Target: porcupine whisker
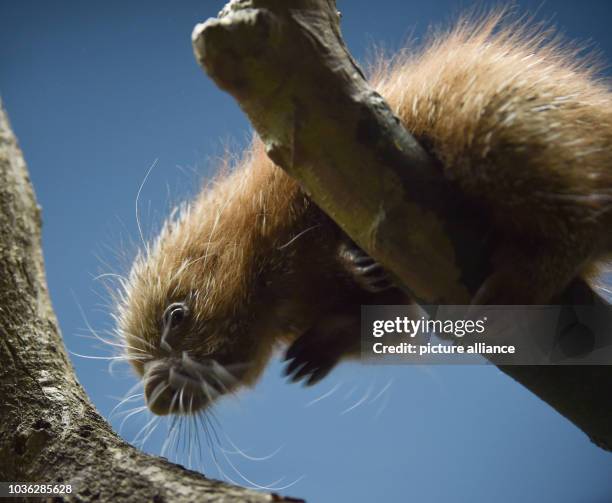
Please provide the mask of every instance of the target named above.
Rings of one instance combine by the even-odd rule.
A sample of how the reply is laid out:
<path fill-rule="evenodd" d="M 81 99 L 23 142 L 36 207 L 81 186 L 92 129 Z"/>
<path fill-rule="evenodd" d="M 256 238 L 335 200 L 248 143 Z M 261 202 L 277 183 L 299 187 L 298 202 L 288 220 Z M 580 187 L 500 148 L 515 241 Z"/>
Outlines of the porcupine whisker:
<path fill-rule="evenodd" d="M 205 445 L 203 443 L 201 437 L 206 435 L 201 427 L 199 422 L 197 412 L 191 418 L 193 426 L 195 433 L 195 447 L 196 465 L 201 472 L 206 472 L 206 464 L 205 460 L 207 459 L 208 452 Z"/>
<path fill-rule="evenodd" d="M 102 257 L 99 253 L 95 252 L 94 251 L 94 256 L 102 266 L 109 270 L 112 270 L 113 268 L 109 262 L 102 258 Z M 110 246 L 106 245 L 105 246 L 106 248 L 114 254 L 117 259 L 119 256 L 117 252 L 117 250 L 113 250 Z M 104 276 L 105 273 L 101 273 L 100 276 Z M 110 274 L 114 274 L 112 273 L 107 273 Z M 94 279 L 95 281 L 95 276 Z"/>
<path fill-rule="evenodd" d="M 109 362 L 109 372 L 113 373 L 113 369 L 115 365 L 119 363 L 124 362 L 128 363 L 134 361 L 145 361 L 150 358 L 148 354 L 138 355 L 129 355 L 126 353 L 118 355 L 108 356 L 85 355 L 68 350 L 69 354 L 82 358 L 88 359 L 92 359 L 105 360 Z"/>
<path fill-rule="evenodd" d="M 247 362 L 237 363 L 227 365 L 223 365 L 213 359 L 208 359 L 204 362 L 200 362 L 194 359 L 190 356 L 188 351 L 182 351 L 182 362 L 186 367 L 194 370 L 202 374 L 212 370 L 214 371 L 218 369 L 229 382 L 233 385 L 238 380 L 232 372 L 237 371 L 244 370 L 253 365 Z"/>
<path fill-rule="evenodd" d="M 108 397 L 118 401 L 118 403 L 113 407 L 109 413 L 109 419 L 113 419 L 116 414 L 121 414 L 120 410 L 124 405 L 142 401 L 144 398 L 144 392 L 133 394 L 128 396 L 127 394 L 122 397 L 116 397 L 112 396 Z"/>
<path fill-rule="evenodd" d="M 235 485 L 239 485 L 233 479 L 227 475 L 221 467 L 214 448 L 215 447 L 211 448 L 212 460 L 215 467 L 217 471 L 217 474 L 219 478 Z M 200 423 L 203 428 L 207 431 L 205 419 L 207 417 L 204 415 L 199 415 Z M 207 434 L 207 442 L 209 438 L 210 438 Z M 211 445 L 209 442 L 209 446 Z"/>
<path fill-rule="evenodd" d="M 167 456 L 168 448 L 169 444 L 174 433 L 175 425 L 178 420 L 178 416 L 176 414 L 172 414 L 166 418 L 166 437 L 163 444 L 161 449 L 160 456 Z M 177 394 L 173 394 L 170 404 L 170 411 L 173 408 L 176 395 Z"/>
<path fill-rule="evenodd" d="M 230 484 L 239 486 L 242 485 L 231 477 L 222 469 L 218 460 L 218 459 L 213 458 L 213 461 L 215 466 L 217 470 L 218 476 L 221 480 L 225 481 Z"/>
<path fill-rule="evenodd" d="M 201 430 L 198 423 L 197 412 L 192 418 L 194 428 L 196 432 L 195 438 L 196 446 L 197 466 L 200 471 L 205 472 L 204 456 L 203 451 L 203 446 L 201 440 Z"/>
<path fill-rule="evenodd" d="M 145 241 L 144 236 L 141 225 L 139 211 L 139 199 L 143 188 L 147 181 L 150 174 L 159 161 L 156 159 L 151 165 L 146 173 L 144 178 L 138 190 L 135 201 L 135 214 L 137 226 L 140 238 L 143 245 L 146 250 L 148 250 L 148 245 Z"/>
<path fill-rule="evenodd" d="M 228 454 L 238 454 L 247 459 L 253 461 L 264 461 L 272 458 L 282 450 L 283 446 L 281 446 L 269 455 L 261 457 L 257 457 L 248 455 L 233 442 L 227 433 L 223 431 L 224 435 L 227 440 L 235 451 L 230 451 L 223 448 L 220 440 L 216 434 L 214 427 L 210 422 L 210 427 L 215 433 L 216 441 L 220 450 L 221 450 Z M 203 390 L 207 396 L 210 401 L 211 397 L 207 384 L 203 381 Z M 207 415 L 206 411 L 203 411 L 198 415 L 202 416 L 202 420 L 205 421 Z M 214 414 L 210 411 L 210 417 L 214 419 L 218 422 Z M 204 422 L 204 428 L 207 434 L 209 430 Z M 209 448 L 213 448 L 209 442 Z M 223 430 L 222 425 L 219 423 L 222 430 Z"/>
<path fill-rule="evenodd" d="M 163 444 L 162 445 L 160 456 L 164 457 L 169 448 L 170 443 L 174 434 L 175 428 L 175 424 L 178 419 L 178 415 L 174 415 L 167 421 L 167 434 Z M 176 395 L 174 393 L 169 410 L 173 410 L 174 399 Z"/>
<path fill-rule="evenodd" d="M 118 337 L 122 338 L 126 338 L 128 336 L 136 341 L 141 342 L 149 349 L 154 350 L 155 348 L 153 344 L 149 341 L 148 341 L 141 337 L 137 336 L 134 334 L 128 332 L 122 333 L 118 331 L 117 332 Z"/>
<path fill-rule="evenodd" d="M 171 452 L 175 453 L 175 457 L 178 457 L 181 441 L 183 429 L 183 425 L 182 402 L 182 389 L 177 391 L 178 397 L 178 410 L 176 414 L 177 419 L 174 428 L 175 428 L 175 432 L 173 441 L 170 447 L 171 448 Z"/>
<path fill-rule="evenodd" d="M 133 394 L 138 388 L 142 388 L 143 384 L 142 381 L 138 381 L 132 386 L 131 386 L 129 390 L 119 397 L 113 396 L 108 397 L 119 402 L 111 411 L 111 413 L 119 407 L 123 401 L 135 401 L 138 395 L 144 395 L 144 393 L 139 393 Z"/>
<path fill-rule="evenodd" d="M 208 426 L 203 417 L 205 413 L 202 411 L 194 416 L 197 425 L 198 422 L 204 432 L 206 442 L 210 452 L 213 457 L 217 456 L 214 451 L 214 447 L 212 443 L 212 439 L 209 431 Z M 201 445 L 200 448 L 201 451 Z"/>
<path fill-rule="evenodd" d="M 134 339 L 134 341 L 140 342 L 149 349 L 153 349 L 155 348 L 154 344 L 142 337 L 127 331 L 123 331 L 117 328 L 115 328 L 107 332 L 110 336 L 114 337 L 121 341 L 124 341 L 128 335 L 130 339 Z M 118 319 L 113 313 L 111 316 L 116 324 Z"/>
<path fill-rule="evenodd" d="M 111 419 L 116 410 L 126 403 L 127 403 L 138 400 L 142 397 L 144 397 L 144 393 L 138 393 L 128 396 L 127 396 L 119 401 L 113 408 L 110 412 L 109 415 L 109 419 Z"/>
<path fill-rule="evenodd" d="M 209 438 L 207 440 L 211 449 L 211 452 L 214 458 L 217 459 L 216 449 L 221 447 L 221 442 L 216 428 L 223 430 L 222 426 L 214 413 L 211 409 L 201 409 L 198 419 L 203 426 L 204 426 Z"/>
<path fill-rule="evenodd" d="M 232 371 L 240 371 L 248 368 L 252 365 L 249 363 L 239 363 L 228 365 L 223 365 L 214 360 L 209 360 L 210 363 L 209 374 L 219 385 L 222 389 L 222 392 L 226 394 L 235 394 L 235 390 L 232 388 L 240 381 Z"/>
<path fill-rule="evenodd" d="M 185 409 L 183 399 L 184 401 L 184 396 L 185 386 L 181 387 L 179 394 L 179 413 L 180 415 L 184 415 L 186 411 Z"/>
<path fill-rule="evenodd" d="M 121 279 L 125 281 L 127 281 L 127 277 L 126 279 L 123 275 L 116 273 L 103 273 L 98 275 L 97 275 L 92 278 L 93 281 L 98 281 L 102 279 L 110 278 L 114 278 Z"/>
<path fill-rule="evenodd" d="M 302 231 L 293 237 L 287 242 L 281 246 L 277 247 L 277 250 L 282 250 L 289 246 L 296 241 L 301 237 L 306 234 L 310 231 L 315 229 L 321 227 L 321 224 L 317 224 L 310 227 Z"/>
<path fill-rule="evenodd" d="M 144 406 L 138 407 L 131 410 L 129 412 L 123 419 L 121 423 L 120 422 L 119 432 L 121 435 L 122 429 L 126 421 L 131 417 L 142 412 L 145 412 L 148 408 L 146 405 Z"/>
<path fill-rule="evenodd" d="M 389 402 L 389 391 L 395 379 L 391 378 L 387 382 L 379 392 L 371 399 L 369 403 L 374 403 L 382 397 L 383 397 L 381 404 L 378 408 L 374 415 L 374 419 L 377 420 L 381 415 L 384 410 L 387 406 Z"/>
<path fill-rule="evenodd" d="M 169 445 L 172 439 L 175 432 L 174 427 L 174 425 L 170 426 L 173 421 L 168 421 L 167 426 L 168 424 L 167 430 L 166 437 L 162 446 L 162 448 L 160 454 L 161 457 L 169 457 L 168 453 L 169 451 Z"/>
<path fill-rule="evenodd" d="M 366 401 L 370 395 L 372 390 L 372 385 L 370 385 L 366 390 L 366 391 L 362 397 L 354 404 L 350 407 L 341 412 L 341 416 L 355 409 L 361 405 L 366 402 Z"/>
<path fill-rule="evenodd" d="M 143 439 L 141 443 L 141 447 L 143 450 L 147 441 L 151 436 L 157 428 L 161 422 L 161 418 L 159 416 L 155 416 L 154 419 L 156 419 L 155 423 L 153 425 L 149 430 L 145 437 Z"/>
<path fill-rule="evenodd" d="M 190 439 L 191 435 L 190 422 L 191 416 L 189 410 L 190 404 L 188 399 L 185 405 L 185 413 L 182 418 L 183 425 L 182 440 L 183 446 L 181 451 L 183 455 L 184 464 L 189 467 L 191 466 L 190 455 L 191 457 L 191 444 Z"/>
<path fill-rule="evenodd" d="M 202 379 L 200 382 L 200 387 L 204 393 L 208 402 L 211 404 L 214 398 L 212 392 L 214 392 L 216 398 L 217 392 L 213 389 L 212 388 L 209 383 Z"/>
<path fill-rule="evenodd" d="M 209 386 L 214 388 L 216 382 L 216 387 L 220 388 L 220 393 L 228 395 L 235 395 L 236 392 L 232 389 L 228 387 L 226 383 L 219 377 L 214 369 L 209 369 L 212 370 L 208 373 L 208 377 L 212 378 L 213 383 L 207 383 Z"/>
<path fill-rule="evenodd" d="M 124 397 L 133 393 L 138 389 L 143 389 L 144 385 L 144 383 L 143 382 L 139 380 L 140 381 L 135 382 L 127 391 L 124 395 Z"/>
<path fill-rule="evenodd" d="M 225 460 L 230 467 L 238 476 L 241 479 L 251 486 L 251 488 L 259 489 L 264 490 L 276 490 L 275 485 L 283 481 L 285 477 L 282 477 L 269 484 L 265 485 L 260 485 L 246 477 L 232 462 L 225 452 L 222 449 L 221 452 Z"/>
<path fill-rule="evenodd" d="M 177 458 L 182 455 L 183 464 L 187 464 L 187 454 L 188 452 L 187 443 L 189 432 L 189 425 L 188 421 L 189 417 L 186 413 L 181 416 L 181 428 L 177 445 L 176 450 Z"/>
<path fill-rule="evenodd" d="M 143 410 L 147 408 L 146 406 L 136 406 L 116 413 L 115 416 L 118 419 L 123 416 L 124 417 L 138 409 L 143 409 Z"/>
<path fill-rule="evenodd" d="M 188 351 L 183 351 L 181 354 L 181 362 L 184 368 L 189 371 L 194 371 L 198 373 L 205 370 L 205 366 L 195 360 L 189 356 Z"/>
<path fill-rule="evenodd" d="M 223 432 L 226 439 L 234 450 L 229 450 L 221 448 L 226 454 L 234 454 L 239 455 L 247 460 L 259 462 L 262 461 L 266 461 L 272 458 L 278 454 L 284 447 L 284 445 L 282 445 L 268 455 L 259 457 L 249 455 L 243 450 L 238 447 L 231 439 L 226 432 Z"/>
<path fill-rule="evenodd" d="M 340 382 L 335 385 L 328 391 L 324 393 L 318 397 L 312 400 L 305 405 L 305 407 L 309 407 L 315 404 L 324 399 L 329 397 L 335 393 L 342 385 L 344 383 Z"/>
<path fill-rule="evenodd" d="M 78 357 L 90 359 L 109 360 L 118 360 L 125 361 L 136 360 L 140 360 L 144 361 L 150 358 L 142 356 L 144 357 L 123 355 L 115 356 L 91 356 L 79 354 L 69 350 L 68 352 L 73 355 Z"/>
<path fill-rule="evenodd" d="M 112 361 L 108 363 L 108 370 L 110 375 L 115 378 L 126 378 L 133 377 L 134 374 L 132 369 L 128 369 L 121 371 L 117 371 L 116 367 L 122 363 L 130 362 Z"/>
<path fill-rule="evenodd" d="M 237 378 L 225 370 L 222 365 L 213 360 L 206 361 L 208 365 L 197 362 L 189 357 L 185 351 L 182 357 L 183 367 L 192 375 L 194 371 L 197 375 L 193 377 L 198 379 L 209 388 L 213 388 L 213 384 L 207 381 L 206 378 L 212 378 L 220 389 L 220 392 L 215 391 L 215 398 L 219 393 L 230 394 L 234 392 L 227 385 L 233 386 L 237 381 Z M 209 396 L 207 396 L 211 402 L 214 397 Z M 218 374 L 219 372 L 223 374 L 220 377 Z"/>
<path fill-rule="evenodd" d="M 202 386 L 210 386 L 206 379 L 200 375 L 193 375 L 193 373 L 186 370 L 185 369 L 185 373 L 181 372 L 175 372 L 171 370 L 170 379 L 170 383 L 174 386 L 180 386 L 184 390 L 188 388 L 202 388 Z M 215 390 L 214 399 L 219 395 Z M 188 412 L 186 409 L 182 412 Z M 212 400 L 212 397 L 208 399 Z M 188 375 L 183 375 L 186 373 Z"/>
<path fill-rule="evenodd" d="M 388 391 L 392 384 L 393 384 L 394 380 L 393 378 L 390 378 L 386 384 L 383 387 L 370 401 L 370 403 L 374 403 L 375 402 L 383 395 Z"/>
<path fill-rule="evenodd" d="M 139 443 L 140 438 L 157 419 L 159 419 L 159 416 L 152 415 L 152 416 L 138 432 L 132 440 L 131 443 L 136 446 L 139 446 L 142 450 L 143 444 L 138 445 L 140 444 Z"/>
<path fill-rule="evenodd" d="M 175 427 L 175 431 L 172 442 L 170 446 L 170 450 L 169 451 L 177 462 L 181 460 L 179 459 L 180 453 L 180 447 L 183 429 L 183 415 L 178 414 L 176 423 Z"/>
<path fill-rule="evenodd" d="M 188 460 L 189 466 L 192 466 L 192 454 L 194 443 L 195 443 L 193 438 L 194 434 L 193 421 L 193 394 L 190 399 L 188 414 L 189 414 L 188 421 L 189 428 L 188 429 L 189 433 L 188 438 L 189 436 L 189 447 Z"/>
<path fill-rule="evenodd" d="M 256 483 L 249 479 L 233 464 L 231 460 L 226 454 L 222 452 L 226 461 L 241 479 L 250 484 L 252 488 L 263 490 L 267 490 L 278 491 L 285 490 L 290 487 L 300 482 L 305 476 L 305 475 L 300 476 L 299 478 L 290 483 L 283 486 L 275 486 L 286 478 L 281 476 L 281 478 L 267 485 L 261 485 Z"/>
<path fill-rule="evenodd" d="M 187 444 L 189 433 L 188 427 L 189 425 L 188 420 L 189 416 L 185 414 L 181 418 L 181 427 L 179 441 L 176 449 L 177 459 L 182 459 L 182 464 L 188 465 L 188 448 Z"/>
<path fill-rule="evenodd" d="M 374 416 L 375 421 L 376 420 L 381 416 L 383 412 L 386 408 L 389 402 L 389 393 L 385 393 L 382 401 L 381 404 L 376 412 Z"/>
<path fill-rule="evenodd" d="M 355 385 L 344 395 L 343 399 L 346 400 L 349 398 L 357 391 L 358 387 L 359 386 Z"/>
<path fill-rule="evenodd" d="M 213 420 L 217 423 L 222 430 L 223 429 L 221 424 L 212 411 L 207 412 L 203 409 L 198 415 L 200 422 L 203 426 L 206 435 L 206 439 L 214 459 L 217 460 L 215 445 L 215 441 L 220 450 L 222 445 L 214 425 Z M 209 400 L 211 400 L 211 396 L 208 390 L 209 386 L 205 383 L 203 383 L 205 393 Z"/>
<path fill-rule="evenodd" d="M 608 294 L 612 294 L 612 290 L 604 285 L 605 284 L 599 284 L 601 285 L 597 285 L 597 289 L 603 292 Z"/>
<path fill-rule="evenodd" d="M 217 427 L 222 431 L 224 431 L 222 424 L 216 415 L 213 411 L 209 409 L 210 410 L 204 411 L 204 414 L 211 427 L 211 430 L 215 438 L 217 445 L 221 448 L 222 443 L 217 432 Z M 216 423 L 216 428 L 215 426 Z"/>
<path fill-rule="evenodd" d="M 120 345 L 111 341 L 106 340 L 106 339 L 99 335 L 97 331 L 93 329 L 80 303 L 74 294 L 74 292 L 72 292 L 73 297 L 77 305 L 77 307 L 85 323 L 88 330 L 95 338 L 101 342 L 111 346 L 121 347 L 125 347 L 126 344 Z"/>
<path fill-rule="evenodd" d="M 160 382 L 155 388 L 151 396 L 148 406 L 153 406 L 162 395 L 169 387 L 170 386 L 166 383 L 164 382 Z"/>
<path fill-rule="evenodd" d="M 125 350 L 132 350 L 137 352 L 149 354 L 145 350 L 126 343 L 115 342 L 97 335 L 80 334 L 76 334 L 77 336 L 82 338 L 86 338 L 99 341 L 107 345 Z"/>
<path fill-rule="evenodd" d="M 211 369 L 215 378 L 219 379 L 220 383 L 224 385 L 227 392 L 229 392 L 227 385 L 234 386 L 238 381 L 237 377 L 228 371 L 228 367 L 223 365 L 219 363 L 215 360 L 211 360 Z M 248 368 L 249 364 L 243 363 L 235 364 L 232 365 L 233 369 Z"/>
<path fill-rule="evenodd" d="M 189 441 L 189 464 L 193 470 L 197 470 L 199 466 L 199 461 L 198 444 L 197 440 L 199 436 L 199 432 L 195 423 L 194 414 L 190 414 L 186 419 L 188 421 Z"/>
<path fill-rule="evenodd" d="M 186 466 L 190 466 L 189 459 L 189 448 L 188 444 L 190 431 L 189 430 L 189 417 L 186 413 L 182 418 L 181 435 L 179 444 L 177 448 L 177 458 L 182 459 L 182 463 Z"/>

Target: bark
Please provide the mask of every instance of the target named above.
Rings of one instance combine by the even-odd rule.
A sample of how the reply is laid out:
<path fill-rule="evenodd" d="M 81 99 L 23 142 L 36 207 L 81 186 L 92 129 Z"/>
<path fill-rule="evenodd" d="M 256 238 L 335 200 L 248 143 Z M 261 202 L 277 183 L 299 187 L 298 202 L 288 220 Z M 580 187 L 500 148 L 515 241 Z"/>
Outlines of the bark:
<path fill-rule="evenodd" d="M 120 439 L 95 409 L 77 380 L 64 348 L 57 322 L 48 295 L 40 243 L 41 213 L 34 196 L 23 157 L 0 102 L 0 416 L 0 481 L 72 484 L 74 493 L 54 501 L 146 501 L 163 502 L 220 501 L 253 502 L 290 501 L 276 495 L 259 493 L 207 479 L 200 474 L 170 463 L 164 459 L 144 454 Z"/>
<path fill-rule="evenodd" d="M 372 90 L 346 48 L 339 30 L 339 15 L 333 0 L 231 0 L 218 16 L 194 27 L 193 42 L 196 59 L 217 84 L 237 100 L 264 142 L 271 159 L 299 181 L 318 206 L 335 220 L 346 233 L 397 278 L 417 299 L 430 304 L 465 304 L 490 271 L 491 246 L 488 227 L 444 176 L 440 167 L 405 129 L 381 97 Z M 612 384 L 612 367 L 534 367 L 508 366 L 499 368 L 510 375 L 577 425 L 597 444 L 612 449 L 612 401 L 608 398 Z M 561 303 L 602 300 L 587 286 L 577 281 L 563 296 Z"/>

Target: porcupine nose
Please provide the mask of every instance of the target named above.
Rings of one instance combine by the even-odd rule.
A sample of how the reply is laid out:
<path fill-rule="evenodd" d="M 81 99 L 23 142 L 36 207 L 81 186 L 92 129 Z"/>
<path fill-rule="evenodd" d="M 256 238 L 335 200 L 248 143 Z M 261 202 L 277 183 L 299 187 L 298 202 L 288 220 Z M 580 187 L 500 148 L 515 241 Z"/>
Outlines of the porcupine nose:
<path fill-rule="evenodd" d="M 144 393 L 146 405 L 152 413 L 162 416 L 171 413 L 172 399 L 175 391 L 168 385 L 168 371 L 165 369 L 154 368 L 147 370 L 143 378 L 144 382 Z"/>
<path fill-rule="evenodd" d="M 158 360 L 145 365 L 145 373 L 143 377 L 145 401 L 150 411 L 157 415 L 180 414 L 191 414 L 208 405 L 212 397 L 219 394 L 216 388 L 209 384 L 205 384 L 199 376 L 176 359 L 170 360 Z"/>

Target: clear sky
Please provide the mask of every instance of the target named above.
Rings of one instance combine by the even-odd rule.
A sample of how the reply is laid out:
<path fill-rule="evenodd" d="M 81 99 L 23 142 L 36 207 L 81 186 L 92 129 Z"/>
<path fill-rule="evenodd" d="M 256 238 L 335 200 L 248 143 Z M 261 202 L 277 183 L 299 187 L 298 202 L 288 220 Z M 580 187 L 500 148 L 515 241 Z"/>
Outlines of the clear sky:
<path fill-rule="evenodd" d="M 237 151 L 249 135 L 249 124 L 233 100 L 215 87 L 194 62 L 189 38 L 194 25 L 221 9 L 221 1 L 65 1 L 0 0 L 0 91 L 27 160 L 44 218 L 44 247 L 50 291 L 68 349 L 78 354 L 106 356 L 110 351 L 92 339 L 87 324 L 99 332 L 111 327 L 109 296 L 97 274 L 125 272 L 138 240 L 135 216 L 135 196 L 149 166 L 159 160 L 141 193 L 141 217 L 146 235 L 150 237 L 173 204 L 189 196 L 215 167 L 215 159 L 228 144 Z M 312 390 L 283 382 L 280 363 L 274 361 L 257 387 L 217 406 L 217 433 L 224 449 L 216 448 L 219 473 L 208 447 L 202 450 L 206 475 L 249 485 L 294 485 L 280 492 L 316 502 L 416 501 L 421 502 L 561 502 L 601 503 L 612 500 L 612 455 L 599 450 L 575 427 L 494 367 L 378 367 L 344 364 Z M 341 0 L 344 35 L 353 54 L 361 60 L 375 42 L 397 49 L 409 35 L 419 38 L 430 24 L 450 21 L 471 2 L 440 1 Z M 611 3 L 607 1 L 551 1 L 517 2 L 541 19 L 551 19 L 570 37 L 590 41 L 612 62 Z M 110 377 L 107 362 L 71 356 L 79 379 L 104 417 L 135 382 L 126 367 L 119 365 Z M 120 433 L 131 441 L 148 419 L 143 413 L 127 418 Z M 162 423 L 145 445 L 147 451 L 159 453 L 168 429 Z M 124 416 L 113 417 L 112 425 L 118 430 Z M 197 445 L 195 436 L 183 435 L 188 444 Z M 142 405 L 134 401 L 120 410 Z M 198 438 L 205 443 L 202 429 Z"/>

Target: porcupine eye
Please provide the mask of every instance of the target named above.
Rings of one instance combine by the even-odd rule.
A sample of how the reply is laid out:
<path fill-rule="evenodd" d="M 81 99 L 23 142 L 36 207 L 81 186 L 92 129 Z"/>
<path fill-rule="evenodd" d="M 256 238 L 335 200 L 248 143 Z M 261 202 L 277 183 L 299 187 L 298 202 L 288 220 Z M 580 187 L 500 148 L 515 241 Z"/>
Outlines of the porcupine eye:
<path fill-rule="evenodd" d="M 186 318 L 188 313 L 188 307 L 183 303 L 173 303 L 166 308 L 163 315 L 163 322 L 164 328 L 170 330 L 174 330 L 180 326 Z"/>

